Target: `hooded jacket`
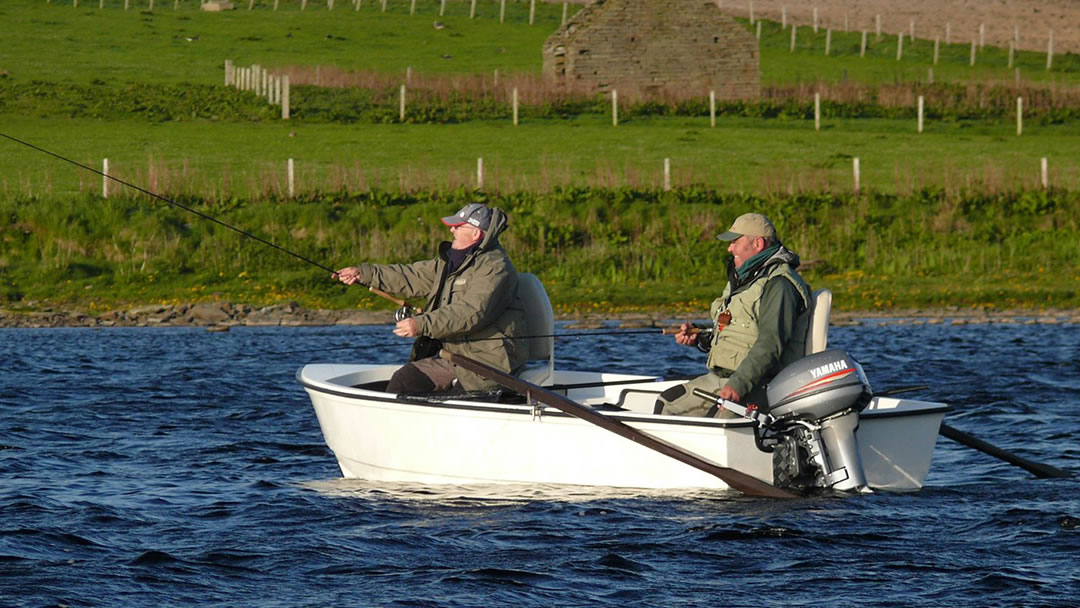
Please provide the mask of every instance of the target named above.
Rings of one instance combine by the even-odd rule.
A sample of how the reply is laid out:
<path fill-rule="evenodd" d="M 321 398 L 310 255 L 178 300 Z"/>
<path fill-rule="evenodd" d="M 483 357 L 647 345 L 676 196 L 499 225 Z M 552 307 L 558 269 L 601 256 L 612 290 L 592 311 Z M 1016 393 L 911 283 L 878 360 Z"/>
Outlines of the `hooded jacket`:
<path fill-rule="evenodd" d="M 514 373 L 525 363 L 528 355 L 528 345 L 514 337 L 523 336 L 527 330 L 524 304 L 519 297 L 517 271 L 499 243 L 499 237 L 508 226 L 508 218 L 502 210 L 493 207 L 491 223 L 482 240 L 452 273 L 447 272 L 447 255 L 452 242 L 440 242 L 438 256 L 434 259 L 405 264 L 358 264 L 360 282 L 371 287 L 406 297 L 427 297 L 425 312 L 414 316 L 419 334 L 440 340 L 446 350 L 475 359 L 508 373 Z M 462 388 L 470 391 L 494 388 L 494 383 L 462 368 L 457 368 L 456 373 Z"/>

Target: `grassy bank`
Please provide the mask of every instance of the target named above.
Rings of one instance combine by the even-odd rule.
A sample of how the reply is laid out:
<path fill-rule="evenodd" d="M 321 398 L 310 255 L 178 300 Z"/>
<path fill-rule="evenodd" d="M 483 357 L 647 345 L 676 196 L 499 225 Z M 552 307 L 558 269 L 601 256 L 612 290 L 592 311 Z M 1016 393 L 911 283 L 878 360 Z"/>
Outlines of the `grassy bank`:
<path fill-rule="evenodd" d="M 1080 252 L 1080 196 L 1067 191 L 956 195 L 932 189 L 901 197 L 891 195 L 754 197 L 690 188 L 675 191 L 573 188 L 545 194 L 488 195 L 487 199 L 511 213 L 512 227 L 503 242 L 520 269 L 541 276 L 559 309 L 613 313 L 661 308 L 698 314 L 723 288 L 725 251 L 713 237 L 741 212 L 759 209 L 775 219 L 786 243 L 803 256 L 805 274 L 815 286 L 834 289 L 838 310 L 874 310 L 927 307 L 1070 308 L 1080 305 L 1076 260 Z M 214 298 L 259 305 L 294 300 L 309 308 L 385 307 L 363 290 L 342 288 L 317 268 L 178 209 L 151 200 L 82 198 L 20 198 L 0 203 L 0 213 L 14 220 L 2 233 L 3 302 L 8 307 L 74 306 L 97 312 L 136 302 L 174 303 Z M 267 239 L 332 269 L 360 261 L 399 262 L 428 257 L 445 233 L 437 218 L 477 195 L 461 189 L 450 193 L 405 195 L 378 191 L 360 194 L 312 195 L 297 200 L 211 202 L 183 198 L 182 203 Z"/>

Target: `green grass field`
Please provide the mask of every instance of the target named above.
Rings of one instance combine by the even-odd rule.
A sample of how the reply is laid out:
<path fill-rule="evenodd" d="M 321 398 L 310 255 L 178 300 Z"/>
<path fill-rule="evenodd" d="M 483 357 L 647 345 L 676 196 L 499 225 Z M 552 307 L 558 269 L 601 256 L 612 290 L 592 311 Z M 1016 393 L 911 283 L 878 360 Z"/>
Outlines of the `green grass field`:
<path fill-rule="evenodd" d="M 1080 186 L 1080 137 L 1069 124 L 1034 128 L 1020 138 L 1005 125 L 931 124 L 919 135 L 910 120 L 830 120 L 816 133 L 811 120 L 787 123 L 757 119 L 724 119 L 711 129 L 707 119 L 665 118 L 636 119 L 614 127 L 602 117 L 528 123 L 515 127 L 508 121 L 480 121 L 453 125 L 283 124 L 188 122 L 164 125 L 133 121 L 60 120 L 7 117 L 3 131 L 98 170 L 107 156 L 111 174 L 162 193 L 255 197 L 286 191 L 286 160 L 294 158 L 297 191 L 444 190 L 476 186 L 477 158 L 483 158 L 485 189 L 496 191 L 547 191 L 563 185 L 661 187 L 664 158 L 670 158 L 673 188 L 698 183 L 723 192 L 849 192 L 853 186 L 853 157 L 859 157 L 862 189 L 902 193 L 928 186 L 995 191 L 1038 186 L 1041 157 L 1048 157 L 1050 183 L 1070 190 Z M 101 192 L 101 177 L 8 141 L 0 141 L 0 194 L 67 195 L 75 191 Z"/>
<path fill-rule="evenodd" d="M 389 0 L 385 15 L 377 1 L 351 4 L 282 0 L 276 13 L 268 0 L 225 13 L 202 13 L 194 0 L 157 0 L 151 13 L 145 0 L 125 11 L 122 0 L 79 0 L 4 0 L 0 16 L 7 32 L 0 47 L 0 132 L 99 170 L 107 157 L 112 175 L 216 213 L 239 209 L 229 220 L 338 260 L 415 256 L 434 234 L 428 226 L 411 238 L 396 216 L 419 200 L 424 218 L 460 203 L 477 184 L 477 158 L 484 158 L 484 191 L 513 206 L 528 234 L 509 240 L 516 259 L 543 276 L 559 307 L 614 312 L 675 302 L 689 311 L 701 307 L 715 290 L 707 281 L 683 286 L 680 276 L 721 274 L 715 264 L 699 265 L 697 255 L 722 256 L 702 231 L 693 255 L 663 233 L 680 228 L 649 220 L 655 205 L 689 204 L 681 220 L 716 229 L 733 213 L 759 207 L 781 215 L 801 253 L 823 263 L 808 271 L 817 284 L 834 288 L 841 309 L 907 306 L 1076 306 L 1075 191 L 1080 190 L 1080 63 L 1071 54 L 1058 57 L 1048 73 L 1044 54 L 1018 53 L 1021 88 L 1003 50 L 986 47 L 969 67 L 969 45 L 942 45 L 939 63 L 932 66 L 932 41 L 905 41 L 904 59 L 896 61 L 896 36 L 871 39 L 865 58 L 859 56 L 860 33 L 833 33 L 830 56 L 824 56 L 824 32 L 801 27 L 796 52 L 789 52 L 790 32 L 765 21 L 761 46 L 762 84 L 787 100 L 726 107 L 712 129 L 702 103 L 622 107 L 616 128 L 602 98 L 565 109 L 528 107 L 515 128 L 504 99 L 421 92 L 405 123 L 397 122 L 394 90 L 373 92 L 370 104 L 320 87 L 297 87 L 295 118 L 285 122 L 263 100 L 222 86 L 224 64 L 337 69 L 403 79 L 406 70 L 452 82 L 455 74 L 533 78 L 540 72 L 542 43 L 561 21 L 562 5 L 538 2 L 535 24 L 528 24 L 528 1 L 507 2 L 506 23 L 498 23 L 498 1 L 480 0 L 477 19 L 468 19 L 469 2 L 450 1 L 441 17 L 437 0 L 418 0 L 414 16 L 407 0 Z M 131 211 L 97 213 L 102 177 L 0 137 L 0 200 L 15 219 L 0 248 L 0 268 L 6 276 L 0 301 L 73 305 L 209 297 L 214 293 L 255 303 L 297 299 L 309 305 L 343 306 L 354 300 L 331 289 L 309 271 L 264 261 L 257 244 L 233 240 L 224 249 L 202 239 L 185 249 L 183 240 L 210 233 L 160 210 L 160 204 L 122 191 L 120 205 L 145 205 L 146 220 L 129 225 Z M 918 91 L 944 98 L 967 91 L 970 98 L 947 108 L 930 107 L 923 134 L 917 133 L 913 108 L 895 106 Z M 880 101 L 827 100 L 820 131 L 815 131 L 808 93 L 818 87 L 858 97 L 847 86 L 862 87 Z M 311 237 L 351 204 L 366 233 L 340 229 L 332 246 Z M 1018 91 L 1036 98 L 1018 137 L 1012 101 Z M 285 202 L 288 158 L 295 160 L 297 202 Z M 860 159 L 862 197 L 851 197 L 853 159 Z M 661 195 L 664 159 L 670 159 L 673 193 Z M 1040 191 L 1040 160 L 1048 157 L 1050 195 Z M 166 271 L 178 255 L 189 261 L 184 271 Z M 56 273 L 73 273 L 73 281 L 52 285 Z M 931 65 L 935 82 L 960 83 L 927 88 Z M 385 247 L 352 246 L 370 237 Z M 989 220 L 987 206 L 1008 206 Z"/>

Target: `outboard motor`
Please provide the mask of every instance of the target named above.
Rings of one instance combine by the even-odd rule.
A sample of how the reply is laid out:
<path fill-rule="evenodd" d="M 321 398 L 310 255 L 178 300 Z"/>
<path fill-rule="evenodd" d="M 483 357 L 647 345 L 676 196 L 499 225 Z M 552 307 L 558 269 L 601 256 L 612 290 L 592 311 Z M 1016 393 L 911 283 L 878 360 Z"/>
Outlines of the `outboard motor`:
<path fill-rule="evenodd" d="M 774 464 L 774 479 L 779 484 L 786 482 L 796 485 L 807 484 L 809 473 L 815 480 L 810 484 L 842 491 L 863 490 L 867 485 L 856 438 L 860 412 L 872 399 L 872 389 L 860 364 L 842 350 L 827 350 L 806 357 L 781 370 L 767 386 L 767 396 L 770 406 L 768 413 L 773 419 L 770 429 L 775 431 Z"/>
<path fill-rule="evenodd" d="M 717 403 L 727 409 L 756 422 L 755 439 L 760 450 L 773 453 L 774 485 L 797 491 L 822 488 L 844 491 L 864 491 L 868 489 L 856 438 L 860 412 L 872 399 L 872 389 L 860 364 L 843 350 L 828 350 L 805 357 L 780 371 L 768 385 L 767 396 L 770 406 L 766 413 L 754 405 L 742 406 L 697 388 L 694 394 Z"/>

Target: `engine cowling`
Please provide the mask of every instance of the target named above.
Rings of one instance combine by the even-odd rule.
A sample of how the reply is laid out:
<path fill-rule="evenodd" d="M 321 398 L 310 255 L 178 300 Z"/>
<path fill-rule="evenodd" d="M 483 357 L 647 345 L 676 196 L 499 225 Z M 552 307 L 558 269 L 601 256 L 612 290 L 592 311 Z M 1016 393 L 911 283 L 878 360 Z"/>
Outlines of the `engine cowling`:
<path fill-rule="evenodd" d="M 848 409 L 860 411 L 868 404 L 872 395 L 872 389 L 860 364 L 844 351 L 832 349 L 804 357 L 781 370 L 767 386 L 767 396 L 770 406 L 769 413 L 776 418 L 793 417 L 808 420 L 819 420 Z"/>
<path fill-rule="evenodd" d="M 846 352 L 833 349 L 808 356 L 784 368 L 768 385 L 769 414 L 775 421 L 771 427 L 780 435 L 780 450 L 774 452 L 774 479 L 805 479 L 808 472 L 814 480 L 811 484 L 842 491 L 867 490 L 867 485 L 856 438 L 860 411 L 866 407 L 872 397 L 872 389 L 860 364 Z"/>

